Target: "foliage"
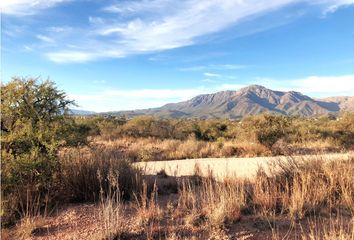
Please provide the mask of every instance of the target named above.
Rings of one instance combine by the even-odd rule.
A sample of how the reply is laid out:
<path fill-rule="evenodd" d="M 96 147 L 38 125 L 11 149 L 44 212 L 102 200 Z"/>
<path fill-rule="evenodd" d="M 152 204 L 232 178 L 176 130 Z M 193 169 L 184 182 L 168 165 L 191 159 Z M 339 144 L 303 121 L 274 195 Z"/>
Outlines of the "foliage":
<path fill-rule="evenodd" d="M 287 128 L 289 125 L 291 119 L 287 117 L 265 114 L 261 115 L 247 118 L 242 121 L 242 129 L 248 133 L 246 134 L 252 133 L 258 142 L 270 149 L 271 149 L 274 144 L 281 138 L 285 136 L 287 132 Z"/>
<path fill-rule="evenodd" d="M 49 80 L 42 82 L 32 78 L 13 78 L 11 81 L 1 86 L 1 132 L 2 136 L 1 140 L 2 176 L 2 194 L 5 199 L 10 196 L 21 200 L 22 196 L 17 193 L 33 191 L 39 194 L 47 194 L 58 179 L 58 171 L 59 167 L 57 153 L 58 149 L 64 146 L 76 146 L 85 143 L 87 132 L 85 128 L 75 123 L 69 115 L 69 107 L 75 103 L 67 99 L 65 93 L 57 89 L 54 83 Z M 9 209 L 4 215 L 13 215 Z"/>
<path fill-rule="evenodd" d="M 85 124 L 92 130 L 97 130 L 92 136 L 99 136 L 103 139 L 116 140 L 126 137 L 141 138 L 154 138 L 162 140 L 174 139 L 177 140 L 187 140 L 192 137 L 199 141 L 207 142 L 224 141 L 232 141 L 247 142 L 250 144 L 258 143 L 273 151 L 275 147 L 279 148 L 278 144 L 293 145 L 305 145 L 312 142 L 331 142 L 333 148 L 353 149 L 354 145 L 354 126 L 354 113 L 345 113 L 336 117 L 332 116 L 317 118 L 305 118 L 266 114 L 246 117 L 240 121 L 222 120 L 218 119 L 210 120 L 188 119 L 161 119 L 148 116 L 141 116 L 130 119 L 125 119 L 110 117 L 88 117 L 79 120 L 81 124 Z"/>

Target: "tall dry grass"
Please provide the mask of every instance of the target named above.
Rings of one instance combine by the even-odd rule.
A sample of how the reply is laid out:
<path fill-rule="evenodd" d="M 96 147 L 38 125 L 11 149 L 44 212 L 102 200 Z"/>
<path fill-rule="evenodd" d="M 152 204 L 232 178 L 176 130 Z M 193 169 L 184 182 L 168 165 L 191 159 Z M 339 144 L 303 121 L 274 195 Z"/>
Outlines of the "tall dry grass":
<path fill-rule="evenodd" d="M 182 181 L 180 191 L 178 206 L 178 210 L 186 214 L 185 219 L 187 223 L 192 225 L 199 224 L 197 221 L 208 220 L 209 225 L 219 227 L 224 225 L 224 224 L 236 222 L 240 219 L 242 210 L 246 205 L 246 198 L 244 190 L 244 182 L 236 182 L 220 183 L 210 179 L 203 179 L 197 186 L 195 183 L 188 181 Z"/>
<path fill-rule="evenodd" d="M 354 181 L 353 177 L 354 167 L 354 161 L 345 161 L 327 162 L 321 159 L 311 162 L 305 161 L 295 162 L 291 160 L 275 163 L 271 172 L 267 173 L 260 169 L 255 179 L 250 180 L 231 178 L 218 182 L 210 176 L 206 178 L 195 176 L 189 178 L 183 177 L 178 179 L 178 199 L 163 203 L 157 194 L 159 184 L 154 184 L 153 188 L 149 190 L 146 184 L 137 195 L 137 201 L 133 202 L 134 213 L 130 213 L 130 220 L 136 224 L 135 228 L 125 229 L 124 237 L 131 236 L 132 239 L 229 239 L 236 236 L 230 230 L 235 224 L 252 225 L 253 223 L 247 222 L 241 223 L 247 219 L 263 219 L 261 230 L 267 239 L 299 239 L 303 240 L 338 239 L 353 239 L 354 229 L 354 207 L 353 203 L 354 193 Z M 288 229 L 280 228 L 279 225 L 287 223 Z M 106 214 L 108 220 L 110 215 Z"/>
<path fill-rule="evenodd" d="M 109 180 L 111 178 L 112 172 L 117 176 L 117 180 L 119 183 L 119 189 L 122 195 L 120 196 L 124 199 L 128 199 L 132 198 L 135 192 L 140 191 L 141 185 L 141 174 L 138 170 L 134 168 L 128 160 L 122 158 L 122 156 L 113 149 L 108 148 L 104 146 L 99 145 L 89 147 L 70 149 L 66 149 L 60 153 L 61 173 L 60 180 L 61 178 L 62 194 L 61 194 L 66 200 L 73 201 L 99 201 L 102 191 L 108 194 L 111 190 L 112 185 Z"/>

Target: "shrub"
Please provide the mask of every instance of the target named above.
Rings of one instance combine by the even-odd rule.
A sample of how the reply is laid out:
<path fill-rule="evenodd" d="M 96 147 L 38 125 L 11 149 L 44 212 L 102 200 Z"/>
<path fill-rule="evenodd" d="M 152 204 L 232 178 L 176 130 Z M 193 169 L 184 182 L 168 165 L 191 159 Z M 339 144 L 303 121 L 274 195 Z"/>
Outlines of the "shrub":
<path fill-rule="evenodd" d="M 112 185 L 110 179 L 112 179 L 112 175 L 114 175 L 119 185 L 120 195 L 122 199 L 127 199 L 131 198 L 133 193 L 139 191 L 141 177 L 139 171 L 133 168 L 130 162 L 122 158 L 114 149 L 110 149 L 99 145 L 88 147 L 66 149 L 60 153 L 61 173 L 61 185 L 62 189 L 61 194 L 62 198 L 66 201 L 76 201 L 80 202 L 85 201 L 97 201 L 103 193 L 104 197 L 111 191 L 116 192 L 118 189 L 109 189 Z"/>
<path fill-rule="evenodd" d="M 71 145 L 77 146 L 86 142 L 86 136 L 85 129 L 76 124 L 68 114 L 69 110 L 69 106 L 75 103 L 67 99 L 65 93 L 57 89 L 53 82 L 48 81 L 40 82 L 36 79 L 28 78 L 23 79 L 19 78 L 14 78 L 9 82 L 1 86 L 2 97 L 1 100 L 1 131 L 2 135 L 1 142 L 2 173 L 1 190 L 4 203 L 3 223 L 11 223 L 16 217 L 16 210 L 23 209 L 32 209 L 26 205 L 28 202 L 28 196 L 42 196 L 39 202 L 40 208 L 44 203 L 44 196 L 53 193 L 53 187 L 56 183 L 59 166 L 57 152 L 60 147 Z M 11 197 L 11 206 L 7 205 L 9 197 Z"/>
<path fill-rule="evenodd" d="M 247 118 L 242 121 L 242 127 L 243 131 L 250 132 L 253 134 L 255 139 L 260 143 L 265 146 L 270 150 L 274 144 L 280 139 L 286 135 L 290 120 L 288 117 L 272 115 L 268 114 L 261 115 Z"/>

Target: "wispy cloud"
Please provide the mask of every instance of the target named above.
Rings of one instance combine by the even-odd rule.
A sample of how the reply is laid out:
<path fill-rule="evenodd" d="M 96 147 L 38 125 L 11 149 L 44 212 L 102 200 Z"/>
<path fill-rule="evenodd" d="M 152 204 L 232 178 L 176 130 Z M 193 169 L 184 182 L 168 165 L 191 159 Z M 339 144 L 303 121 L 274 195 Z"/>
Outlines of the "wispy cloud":
<path fill-rule="evenodd" d="M 4 0 L 0 2 L 1 13 L 8 15 L 15 15 L 20 16 L 29 15 L 33 15 L 44 9 L 49 8 L 56 6 L 56 5 L 65 2 L 70 1 L 72 0 L 19 0 Z"/>
<path fill-rule="evenodd" d="M 181 68 L 177 69 L 180 71 L 197 71 L 214 70 L 231 70 L 244 69 L 249 67 L 250 66 L 239 64 L 208 64 L 210 65 L 205 65 L 193 66 Z"/>
<path fill-rule="evenodd" d="M 324 16 L 325 15 L 332 13 L 336 11 L 341 7 L 346 6 L 353 4 L 354 4 L 354 0 L 337 0 L 335 1 L 323 1 L 326 2 L 330 2 L 330 5 L 328 7 L 327 6 L 323 12 Z"/>
<path fill-rule="evenodd" d="M 220 81 L 218 82 L 225 80 L 233 80 L 237 79 L 237 77 L 232 75 L 226 75 L 218 73 L 206 72 L 204 72 L 203 75 L 208 78 L 202 80 L 203 82 L 207 82 L 211 83 L 213 82 L 217 82 L 216 80 Z"/>
<path fill-rule="evenodd" d="M 40 34 L 36 36 L 38 39 L 44 42 L 49 43 L 54 43 L 55 41 L 55 40 L 47 36 L 41 35 Z"/>
<path fill-rule="evenodd" d="M 72 27 L 66 26 L 53 26 L 46 29 L 49 32 L 55 33 L 59 33 L 68 32 L 72 30 Z"/>
<path fill-rule="evenodd" d="M 338 7 L 349 3 L 338 0 L 318 0 L 314 1 L 296 0 L 286 0 L 266 1 L 254 0 L 250 1 L 218 0 L 209 0 L 205 1 L 193 0 L 174 1 L 170 0 L 144 0 L 140 1 L 124 1 L 117 4 L 104 7 L 103 10 L 110 13 L 104 18 L 96 18 L 92 16 L 89 18 L 94 27 L 90 32 L 94 32 L 94 39 L 103 38 L 103 41 L 98 41 L 99 45 L 92 46 L 83 44 L 80 55 L 84 55 L 88 52 L 91 57 L 81 58 L 72 58 L 69 53 L 69 49 L 56 51 L 47 54 L 52 61 L 63 62 L 80 62 L 92 60 L 99 58 L 105 58 L 122 57 L 134 54 L 148 53 L 187 46 L 195 44 L 201 41 L 200 38 L 209 34 L 215 33 L 227 28 L 238 23 L 242 20 L 251 16 L 261 15 L 295 3 L 304 2 L 311 4 L 319 4 L 328 7 Z M 127 20 L 121 20 L 117 14 L 124 16 L 129 16 Z M 225 68 L 236 69 L 232 66 L 223 66 Z M 111 49 L 105 53 L 101 53 L 105 49 Z M 79 54 L 76 50 L 75 55 Z"/>
<path fill-rule="evenodd" d="M 207 77 L 219 77 L 222 75 L 219 74 L 207 72 L 206 71 L 203 75 Z"/>
<path fill-rule="evenodd" d="M 205 37 L 236 25 L 251 17 L 255 19 L 259 16 L 272 12 L 297 3 L 320 6 L 328 12 L 332 12 L 343 6 L 353 4 L 354 0 L 276 0 L 272 1 L 256 0 L 245 1 L 227 0 L 182 0 L 178 1 L 168 0 L 139 0 L 135 1 L 121 1 L 115 4 L 104 6 L 96 15 L 87 16 L 87 26 L 75 27 L 71 26 L 74 30 L 67 34 L 61 36 L 60 40 L 63 44 L 48 50 L 44 53 L 53 62 L 84 62 L 104 58 L 117 58 L 131 55 L 155 52 L 193 45 L 205 41 Z M 2 12 L 6 14 L 19 15 L 33 15 L 47 8 L 54 7 L 61 3 L 73 0 L 12 0 L 10 1 L 1 1 Z M 66 46 L 75 44 L 81 47 L 74 50 Z M 225 68 L 238 69 L 234 66 L 219 66 Z M 61 31 L 58 27 L 54 30 Z"/>
<path fill-rule="evenodd" d="M 57 52 L 51 53 L 46 54 L 49 59 L 54 62 L 60 63 L 75 62 L 86 62 L 99 58 L 99 54 L 95 53 L 84 52 L 76 51 L 65 51 L 61 52 Z"/>

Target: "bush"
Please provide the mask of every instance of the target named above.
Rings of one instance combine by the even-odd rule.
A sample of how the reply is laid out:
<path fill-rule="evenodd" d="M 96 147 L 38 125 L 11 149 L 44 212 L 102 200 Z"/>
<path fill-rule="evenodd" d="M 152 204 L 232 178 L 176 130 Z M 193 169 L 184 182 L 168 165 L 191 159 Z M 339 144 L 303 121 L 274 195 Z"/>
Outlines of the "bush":
<path fill-rule="evenodd" d="M 65 146 L 75 146 L 86 143 L 86 130 L 75 123 L 69 115 L 69 106 L 75 103 L 67 99 L 65 93 L 57 89 L 54 83 L 49 81 L 40 82 L 36 79 L 28 78 L 14 78 L 9 82 L 1 86 L 2 97 L 1 100 L 1 130 L 2 136 L 1 140 L 2 176 L 1 186 L 2 196 L 4 200 L 2 222 L 7 224 L 19 215 L 15 210 L 21 209 L 32 209 L 26 205 L 28 202 L 28 196 L 23 198 L 22 193 L 27 193 L 31 196 L 44 196 L 49 194 L 53 194 L 53 186 L 56 184 L 59 165 L 57 154 L 58 149 Z M 11 197 L 12 207 L 8 208 L 6 204 L 8 197 Z M 42 197 L 38 203 L 40 207 L 45 204 Z"/>
<path fill-rule="evenodd" d="M 280 139 L 286 135 L 288 127 L 290 123 L 290 118 L 283 116 L 279 116 L 273 115 L 266 114 L 247 118 L 242 121 L 242 129 L 249 135 L 248 131 L 253 134 L 255 139 L 261 144 L 270 149 L 271 149 L 274 144 Z"/>
<path fill-rule="evenodd" d="M 112 191 L 109 179 L 113 176 L 117 181 L 119 186 L 117 186 L 123 199 L 130 199 L 133 195 L 135 193 L 139 191 L 141 176 L 140 172 L 132 167 L 131 162 L 123 159 L 114 150 L 98 145 L 77 149 L 79 148 L 73 148 L 67 149 L 60 154 L 61 172 L 61 196 L 64 201 L 73 201 L 77 202 L 90 201 L 97 201 L 102 193 L 105 197 L 111 189 Z M 113 188 L 113 192 L 117 190 Z"/>

